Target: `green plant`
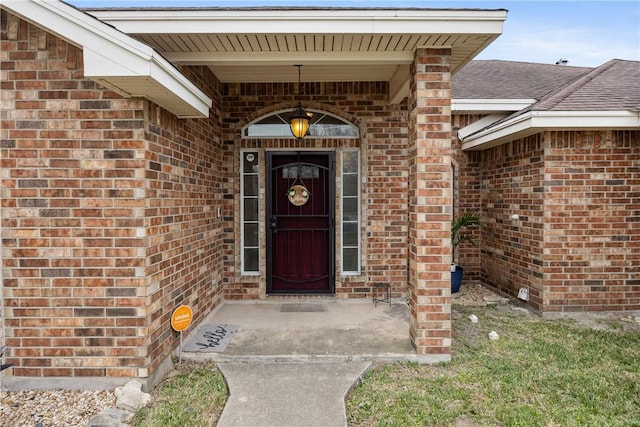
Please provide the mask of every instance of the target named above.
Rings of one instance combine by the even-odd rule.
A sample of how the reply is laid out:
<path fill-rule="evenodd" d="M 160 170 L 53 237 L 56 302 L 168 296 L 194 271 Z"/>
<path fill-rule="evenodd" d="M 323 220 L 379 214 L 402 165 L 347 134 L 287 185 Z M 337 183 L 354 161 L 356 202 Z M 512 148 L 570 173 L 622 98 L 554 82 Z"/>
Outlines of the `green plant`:
<path fill-rule="evenodd" d="M 467 227 L 480 226 L 482 219 L 480 213 L 470 212 L 466 212 L 461 215 L 453 219 L 451 223 L 451 239 L 453 248 L 452 259 L 455 259 L 455 248 L 460 244 L 464 242 L 468 242 L 475 246 L 476 244 L 472 234 L 466 230 Z"/>
<path fill-rule="evenodd" d="M 169 427 L 173 426 L 196 427 L 214 425 L 222 411 L 227 399 L 228 393 L 227 386 L 221 373 L 216 366 L 210 363 L 198 363 L 186 362 L 177 367 L 181 374 L 167 380 L 152 392 L 153 400 L 151 405 L 140 410 L 136 414 L 130 425 L 134 427 Z"/>

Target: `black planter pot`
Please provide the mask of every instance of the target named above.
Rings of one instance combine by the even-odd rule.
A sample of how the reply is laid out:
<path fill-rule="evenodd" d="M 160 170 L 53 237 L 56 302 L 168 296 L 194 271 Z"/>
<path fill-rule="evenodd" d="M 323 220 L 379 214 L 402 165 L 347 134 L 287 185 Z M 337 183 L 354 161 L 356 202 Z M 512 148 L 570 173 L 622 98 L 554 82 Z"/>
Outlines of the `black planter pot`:
<path fill-rule="evenodd" d="M 455 271 L 451 271 L 451 292 L 454 293 L 458 292 L 462 283 L 463 272 L 463 268 L 459 266 L 456 266 Z"/>

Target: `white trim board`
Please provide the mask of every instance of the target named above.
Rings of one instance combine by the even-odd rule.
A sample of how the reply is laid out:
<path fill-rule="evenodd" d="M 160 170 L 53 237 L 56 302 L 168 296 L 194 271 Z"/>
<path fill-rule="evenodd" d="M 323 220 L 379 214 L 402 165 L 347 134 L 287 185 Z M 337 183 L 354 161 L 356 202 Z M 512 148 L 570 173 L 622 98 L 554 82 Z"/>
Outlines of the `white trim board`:
<path fill-rule="evenodd" d="M 294 8 L 252 8 L 230 9 L 203 9 L 166 10 L 126 10 L 90 9 L 89 13 L 127 33 L 172 33 L 233 34 L 237 33 L 324 34 L 332 33 L 339 34 L 423 34 L 428 27 L 428 33 L 457 34 L 472 34 L 501 33 L 503 21 L 506 19 L 507 11 L 503 9 L 488 10 L 484 9 L 382 9 Z"/>
<path fill-rule="evenodd" d="M 2 7 L 15 14 L 82 49 L 85 69 L 85 77 L 116 91 L 124 96 L 143 97 L 151 100 L 181 118 L 196 117 L 208 117 L 211 99 L 207 96 L 165 59 L 151 48 L 90 16 L 60 1 L 12 0 L 2 0 Z"/>
<path fill-rule="evenodd" d="M 624 111 L 529 111 L 497 125 L 488 128 L 472 135 L 463 140 L 462 150 L 481 150 L 493 147 L 515 139 L 522 138 L 546 130 L 574 130 L 607 129 L 640 129 L 640 112 Z"/>

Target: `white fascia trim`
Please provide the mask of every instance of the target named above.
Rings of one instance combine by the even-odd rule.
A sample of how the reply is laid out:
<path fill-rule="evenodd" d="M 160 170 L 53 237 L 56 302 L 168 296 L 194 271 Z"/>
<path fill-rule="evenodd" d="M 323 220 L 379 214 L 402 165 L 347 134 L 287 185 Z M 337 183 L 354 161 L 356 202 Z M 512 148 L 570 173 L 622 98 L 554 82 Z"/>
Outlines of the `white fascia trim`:
<path fill-rule="evenodd" d="M 102 21 L 107 22 L 126 33 L 145 34 L 169 33 L 212 34 L 332 34 L 424 34 L 427 27 L 428 33 L 461 34 L 501 34 L 502 26 L 507 14 L 507 10 L 409 10 L 387 9 L 382 10 L 352 9 L 319 9 L 313 10 L 257 9 L 195 10 L 92 10 L 88 12 Z"/>
<path fill-rule="evenodd" d="M 505 112 L 516 112 L 528 107 L 538 101 L 535 99 L 452 99 L 452 103 L 451 108 L 452 112 L 496 112 L 500 111 Z"/>
<path fill-rule="evenodd" d="M 200 118 L 209 116 L 209 110 L 212 100 L 196 87 L 163 58 L 155 52 L 148 58 L 131 55 L 126 59 L 126 63 L 113 61 L 114 53 L 104 49 L 98 52 L 86 47 L 83 50 L 85 76 L 127 97 L 145 97 L 170 111 L 180 118 Z M 156 84 L 137 84 L 141 81 L 150 81 Z M 128 85 L 123 84 L 122 79 L 129 79 Z"/>
<path fill-rule="evenodd" d="M 189 105 L 192 116 L 207 117 L 212 100 L 208 97 L 165 59 L 148 46 L 132 38 L 78 10 L 62 2 L 55 0 L 2 0 L 2 6 L 35 24 L 48 30 L 83 50 L 85 70 L 85 77 L 109 86 L 109 77 L 125 78 L 130 77 L 136 78 L 145 77 L 154 81 Z M 143 96 L 153 100 L 155 93 L 128 93 L 129 96 Z M 180 115 L 185 116 L 181 108 Z"/>
<path fill-rule="evenodd" d="M 472 135 L 463 140 L 462 150 L 480 150 L 493 147 L 517 138 L 521 138 L 545 130 L 578 130 L 601 129 L 640 129 L 640 112 L 624 111 L 531 111 Z"/>
<path fill-rule="evenodd" d="M 493 124 L 506 117 L 509 113 L 496 113 L 484 117 L 469 125 L 459 129 L 457 133 L 458 139 L 462 141 L 469 136 Z"/>

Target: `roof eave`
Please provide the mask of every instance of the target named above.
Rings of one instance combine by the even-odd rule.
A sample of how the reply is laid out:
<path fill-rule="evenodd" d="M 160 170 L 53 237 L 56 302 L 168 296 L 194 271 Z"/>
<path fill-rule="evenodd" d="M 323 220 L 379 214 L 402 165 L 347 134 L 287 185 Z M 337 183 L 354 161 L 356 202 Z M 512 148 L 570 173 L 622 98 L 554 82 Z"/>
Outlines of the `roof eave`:
<path fill-rule="evenodd" d="M 388 81 L 390 85 L 389 98 L 396 104 L 407 96 L 410 78 L 408 65 L 414 61 L 414 50 L 418 48 L 451 48 L 451 72 L 455 73 L 501 34 L 508 11 L 501 9 L 440 9 L 316 8 L 307 8 L 227 8 L 117 9 L 89 10 L 92 15 L 127 34 L 134 35 L 154 46 L 169 60 L 179 64 L 208 66 L 222 83 L 235 83 L 290 82 L 294 74 L 283 71 L 293 64 L 305 65 L 305 76 L 308 81 Z M 383 37 L 393 47 L 378 50 L 375 44 L 370 46 L 366 40 L 372 37 Z M 185 49 L 176 42 L 183 38 L 196 47 Z M 229 40 L 233 36 L 241 36 L 240 40 Z M 324 37 L 337 37 L 326 42 Z M 257 72 L 247 71 L 256 68 L 261 71 Z M 331 80 L 322 80 L 331 75 Z"/>
<path fill-rule="evenodd" d="M 42 28 L 53 33 L 83 50 L 84 76 L 116 91 L 124 96 L 138 96 L 147 98 L 181 118 L 192 117 L 208 117 L 211 100 L 172 65 L 151 48 L 80 11 L 62 2 L 23 0 L 3 0 L 2 7 Z M 141 79 L 147 84 L 141 85 Z"/>
<path fill-rule="evenodd" d="M 623 110 L 621 111 L 530 111 L 469 136 L 462 141 L 462 149 L 466 151 L 475 151 L 488 149 L 516 139 L 523 138 L 547 130 L 569 130 L 626 129 L 640 129 L 640 112 Z"/>
<path fill-rule="evenodd" d="M 363 34 L 389 34 L 424 33 L 425 28 L 429 28 L 430 33 L 446 33 L 486 34 L 487 30 L 498 35 L 502 32 L 502 25 L 508 12 L 503 9 L 490 10 L 480 9 L 475 10 L 455 9 L 345 9 L 341 8 L 319 9 L 315 8 L 303 9 L 262 9 L 258 11 L 251 8 L 227 9 L 176 9 L 168 10 L 148 9 L 132 10 L 120 9 L 90 10 L 91 14 L 102 21 L 110 23 L 126 33 L 178 33 L 182 32 L 216 34 L 253 33 L 309 34 L 318 33 Z"/>

